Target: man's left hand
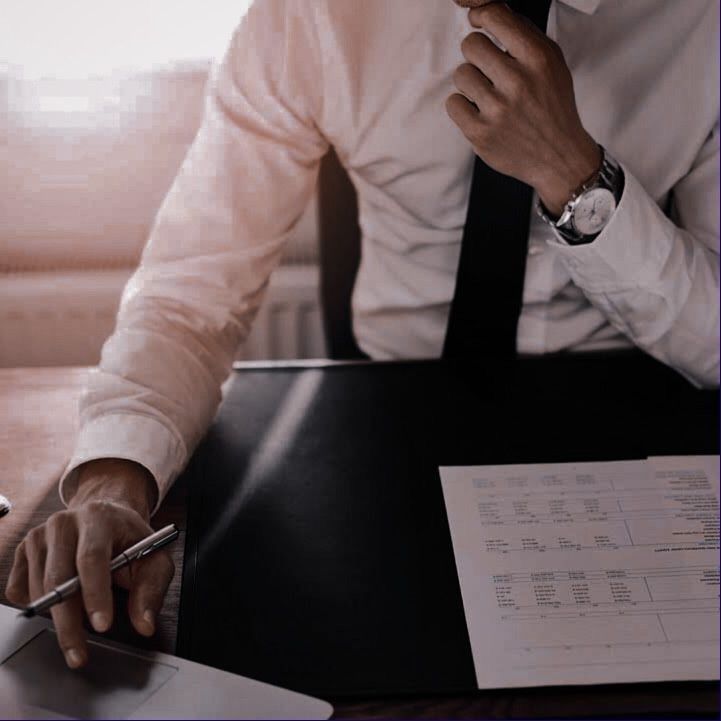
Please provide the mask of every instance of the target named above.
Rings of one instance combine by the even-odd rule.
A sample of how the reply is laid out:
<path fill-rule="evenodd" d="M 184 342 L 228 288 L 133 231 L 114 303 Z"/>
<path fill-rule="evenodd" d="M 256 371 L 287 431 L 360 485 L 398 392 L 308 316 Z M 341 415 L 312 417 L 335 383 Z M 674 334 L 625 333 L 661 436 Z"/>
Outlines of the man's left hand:
<path fill-rule="evenodd" d="M 505 3 L 493 2 L 469 11 L 470 24 L 492 34 L 509 52 L 504 52 L 482 33 L 473 32 L 464 39 L 461 48 L 467 62 L 457 68 L 453 81 L 461 94 L 452 94 L 445 103 L 448 114 L 472 144 L 475 151 L 489 166 L 501 173 L 514 177 L 534 187 L 547 209 L 558 216 L 573 193 L 599 169 L 602 159 L 600 147 L 583 127 L 576 106 L 572 78 L 560 48 L 525 17 L 514 13 Z"/>

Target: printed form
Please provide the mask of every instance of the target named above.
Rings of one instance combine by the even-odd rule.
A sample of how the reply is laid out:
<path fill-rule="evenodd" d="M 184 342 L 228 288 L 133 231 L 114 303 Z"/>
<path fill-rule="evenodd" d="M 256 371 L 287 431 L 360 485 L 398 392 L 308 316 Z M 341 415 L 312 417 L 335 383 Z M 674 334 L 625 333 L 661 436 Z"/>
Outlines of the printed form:
<path fill-rule="evenodd" d="M 682 680 L 719 679 L 719 456 L 694 456 L 613 462 L 440 468 L 440 473 L 479 688 Z"/>

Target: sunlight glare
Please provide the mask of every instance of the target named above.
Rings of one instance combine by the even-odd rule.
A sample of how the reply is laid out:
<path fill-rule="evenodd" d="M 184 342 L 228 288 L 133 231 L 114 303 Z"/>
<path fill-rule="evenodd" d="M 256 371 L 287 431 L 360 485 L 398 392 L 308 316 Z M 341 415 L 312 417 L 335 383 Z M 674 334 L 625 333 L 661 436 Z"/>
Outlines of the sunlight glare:
<path fill-rule="evenodd" d="M 147 69 L 172 62 L 217 57 L 224 50 L 231 33 L 253 0 L 214 0 L 203 2 L 196 0 L 122 0 L 118 3 L 102 0 L 25 0 L 7 4 L 0 30 L 0 72 L 5 64 L 27 77 L 89 77 L 127 69 Z"/>

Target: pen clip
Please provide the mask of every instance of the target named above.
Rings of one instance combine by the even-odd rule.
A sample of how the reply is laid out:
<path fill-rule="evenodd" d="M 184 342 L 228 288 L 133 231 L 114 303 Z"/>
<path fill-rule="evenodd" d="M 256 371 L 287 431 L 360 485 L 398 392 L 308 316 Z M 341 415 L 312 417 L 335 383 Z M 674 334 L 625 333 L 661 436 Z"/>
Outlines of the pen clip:
<path fill-rule="evenodd" d="M 150 546 L 141 550 L 135 558 L 138 559 L 142 558 L 170 543 L 178 537 L 179 533 L 176 528 L 172 533 L 156 541 Z"/>

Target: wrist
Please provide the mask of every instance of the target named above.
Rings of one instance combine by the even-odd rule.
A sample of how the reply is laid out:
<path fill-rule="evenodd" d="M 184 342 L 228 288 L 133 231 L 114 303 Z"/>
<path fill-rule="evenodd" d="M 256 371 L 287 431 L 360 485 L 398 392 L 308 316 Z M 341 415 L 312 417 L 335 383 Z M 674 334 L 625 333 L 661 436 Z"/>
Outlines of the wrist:
<path fill-rule="evenodd" d="M 133 461 L 113 458 L 104 458 L 90 461 L 77 468 L 78 475 L 74 493 L 67 501 L 70 508 L 92 501 L 105 501 L 123 505 L 139 513 L 144 519 L 148 520 L 157 500 L 157 487 L 152 474 L 143 466 Z"/>
<path fill-rule="evenodd" d="M 600 146 L 588 135 L 575 149 L 565 151 L 561 156 L 561 161 L 557 167 L 536 184 L 535 189 L 541 201 L 551 214 L 557 217 L 561 215 L 566 204 L 584 185 L 590 184 L 599 173 L 603 160 L 603 153 Z"/>
<path fill-rule="evenodd" d="M 536 206 L 536 212 L 552 229 L 558 241 L 563 244 L 574 246 L 593 242 L 604 230 L 611 220 L 622 198 L 624 190 L 624 176 L 622 166 L 602 147 L 602 161 L 600 169 L 590 180 L 574 193 L 563 209 L 560 217 L 556 217 L 544 206 L 540 196 Z"/>

